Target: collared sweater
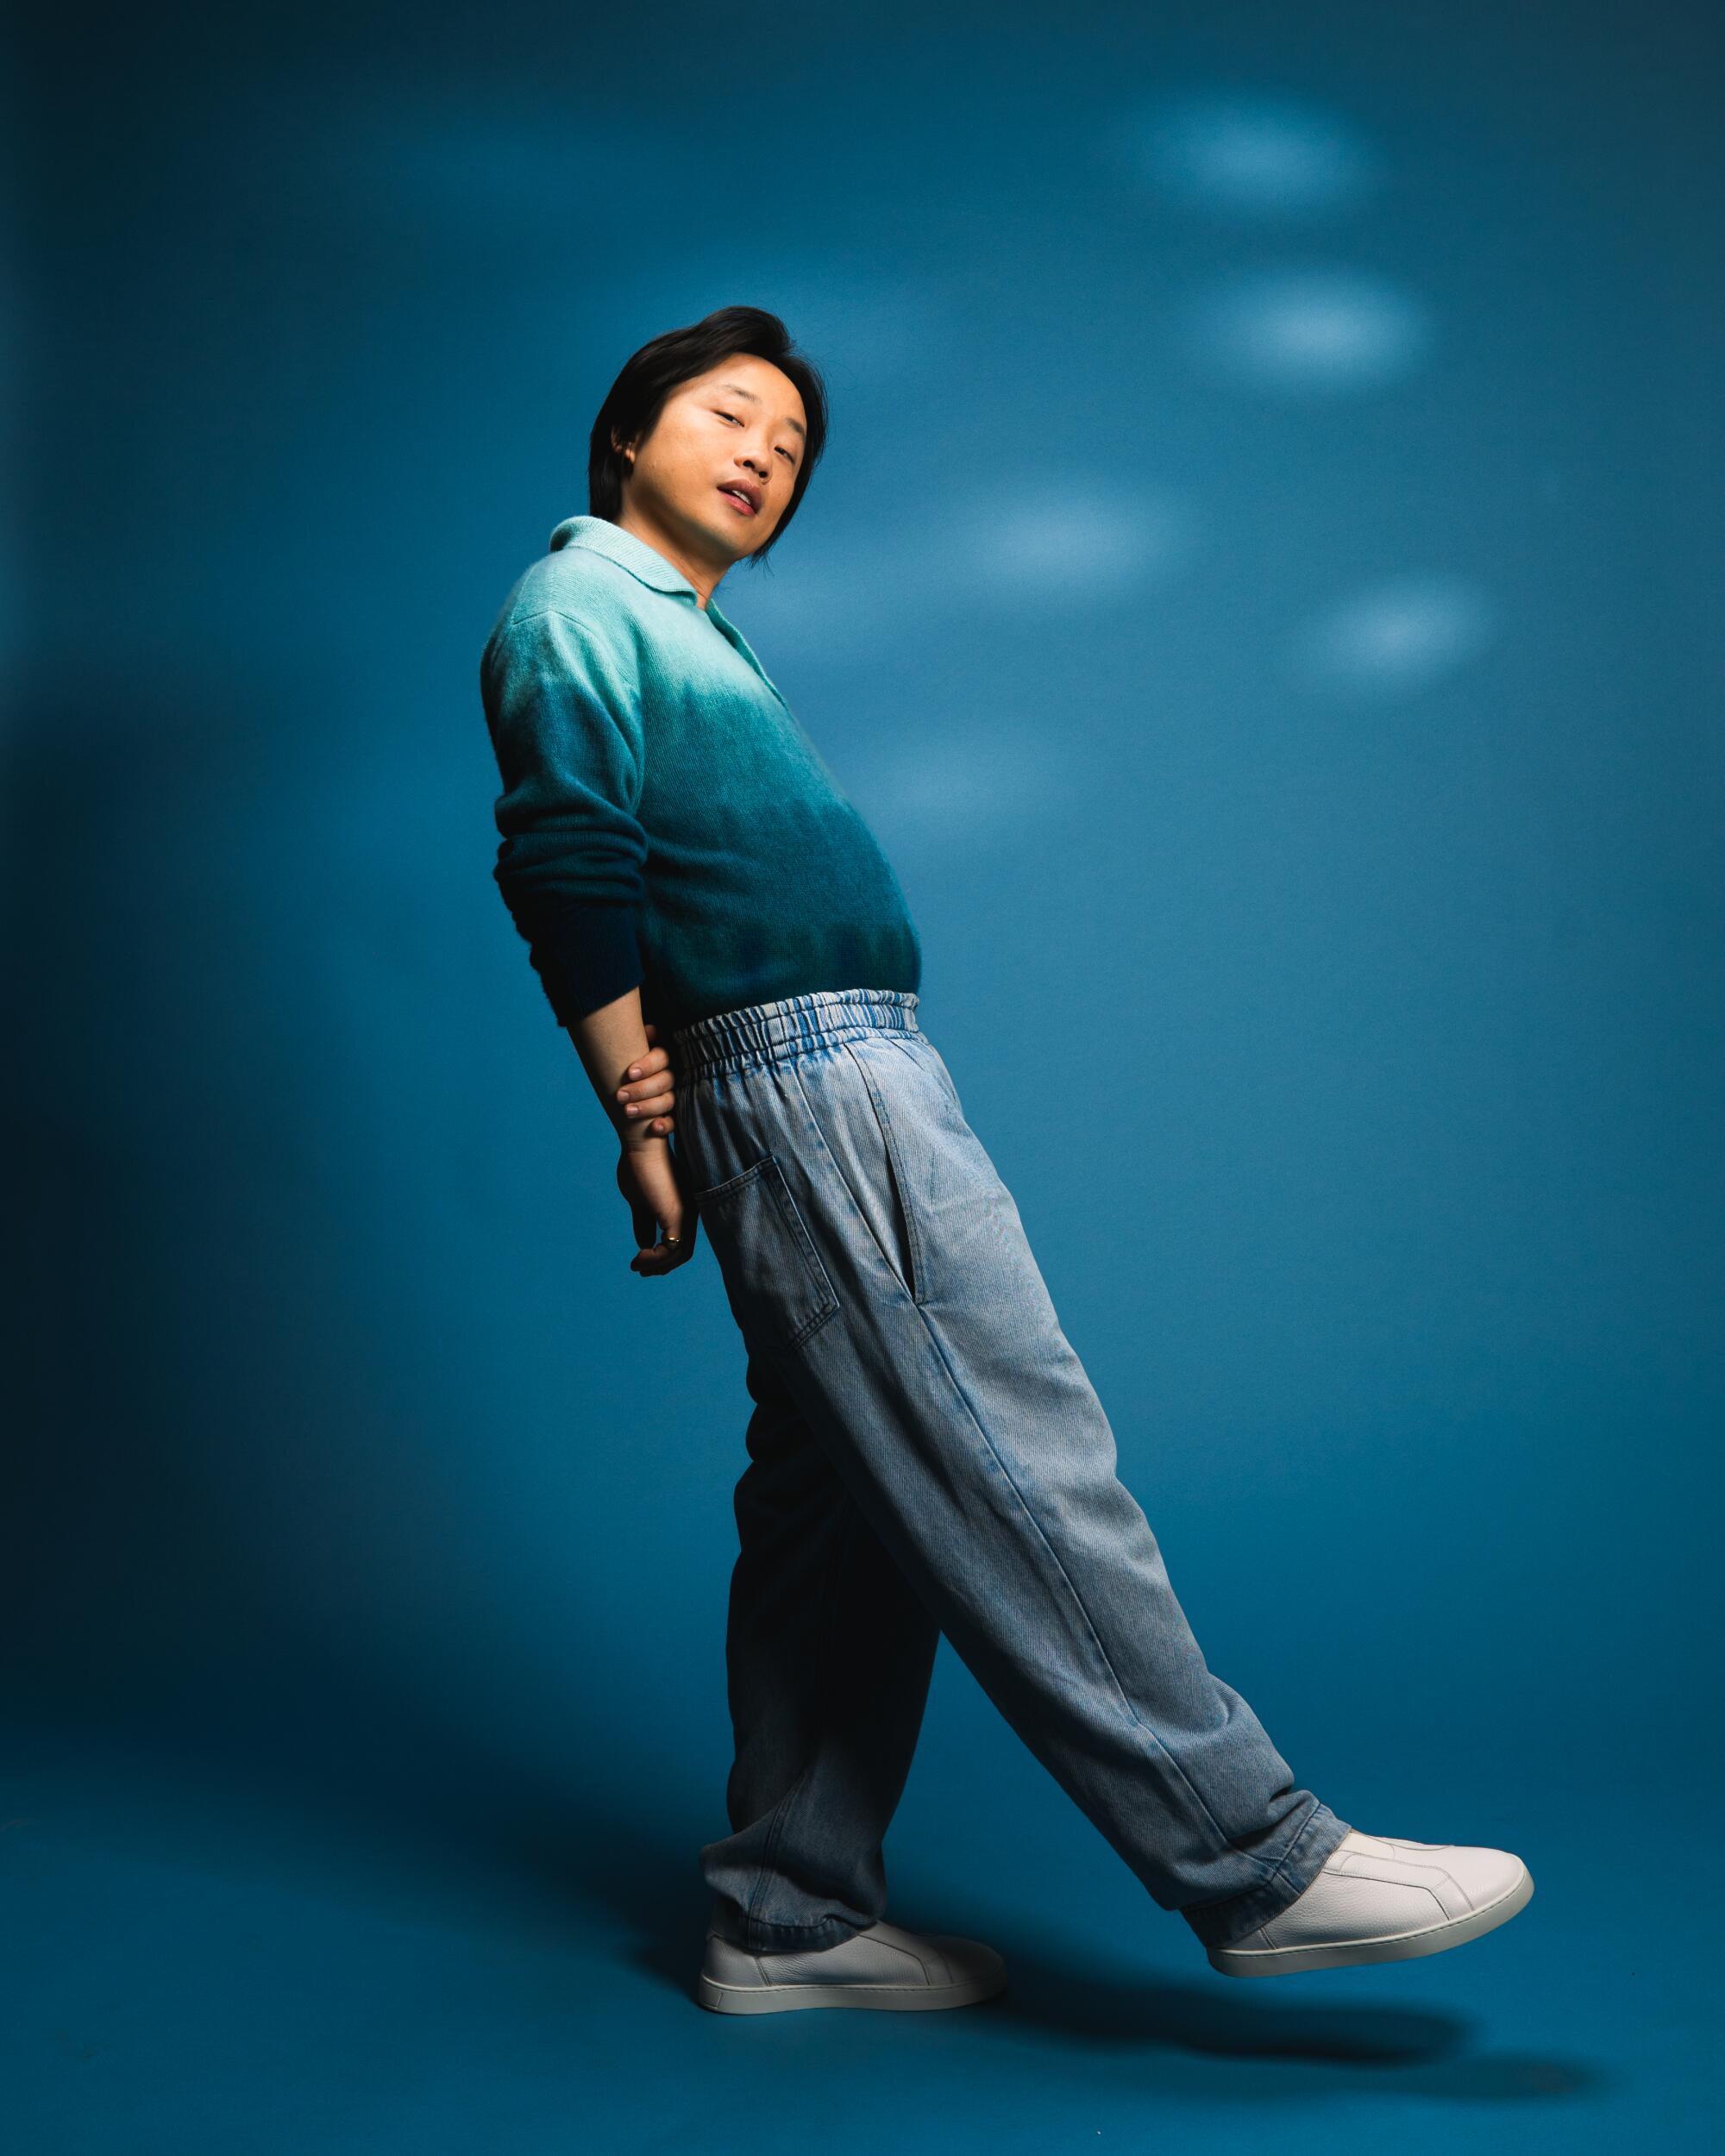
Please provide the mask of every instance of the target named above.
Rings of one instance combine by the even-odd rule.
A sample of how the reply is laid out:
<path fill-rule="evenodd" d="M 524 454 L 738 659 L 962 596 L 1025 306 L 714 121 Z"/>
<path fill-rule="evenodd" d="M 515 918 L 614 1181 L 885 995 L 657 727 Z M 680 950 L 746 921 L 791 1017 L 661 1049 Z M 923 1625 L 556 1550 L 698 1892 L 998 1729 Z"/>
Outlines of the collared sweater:
<path fill-rule="evenodd" d="M 612 522 L 592 515 L 566 517 L 509 592 L 482 651 L 480 693 L 504 788 L 493 810 L 501 840 L 493 874 L 559 1024 L 568 1025 L 637 987 L 662 1046 L 676 1028 L 713 1013 L 821 989 L 865 987 L 918 990 L 921 947 L 900 887 L 878 843 L 738 630 L 658 551 Z"/>

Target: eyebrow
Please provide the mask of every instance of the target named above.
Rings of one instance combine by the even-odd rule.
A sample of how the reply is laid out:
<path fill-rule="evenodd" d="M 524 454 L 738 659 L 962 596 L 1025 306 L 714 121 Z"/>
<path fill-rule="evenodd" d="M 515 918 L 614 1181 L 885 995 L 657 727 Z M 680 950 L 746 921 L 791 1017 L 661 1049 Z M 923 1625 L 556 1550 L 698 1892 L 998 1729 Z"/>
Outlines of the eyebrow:
<path fill-rule="evenodd" d="M 715 385 L 716 388 L 726 390 L 749 401 L 759 404 L 761 400 L 756 394 L 739 385 L 732 383 L 722 383 Z M 806 442 L 806 432 L 802 424 L 793 418 L 787 417 L 784 423 L 796 431 Z"/>

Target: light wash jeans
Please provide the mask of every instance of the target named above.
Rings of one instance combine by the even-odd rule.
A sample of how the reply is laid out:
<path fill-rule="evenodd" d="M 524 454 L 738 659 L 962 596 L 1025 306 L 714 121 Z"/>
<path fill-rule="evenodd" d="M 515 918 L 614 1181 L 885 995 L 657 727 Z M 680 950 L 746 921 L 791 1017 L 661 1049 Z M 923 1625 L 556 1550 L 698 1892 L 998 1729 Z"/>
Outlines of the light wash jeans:
<path fill-rule="evenodd" d="M 830 1946 L 887 1914 L 882 1839 L 901 1795 L 920 1727 L 938 1634 L 944 1633 L 1007 1722 L 1119 1852 L 1160 1908 L 1179 1911 L 1205 1945 L 1230 1944 L 1294 1901 L 1349 1829 L 1294 1777 L 1246 1702 L 1207 1668 L 1143 1512 L 1117 1476 L 1115 1441 L 1101 1406 L 1059 1324 L 1011 1196 L 968 1123 L 944 1060 L 917 1023 L 915 993 L 863 988 L 814 993 L 727 1012 L 680 1030 L 667 1044 L 677 1087 L 674 1147 L 748 1351 L 749 1461 L 734 1494 L 740 1547 L 731 1584 L 726 1658 L 736 1753 L 726 1790 L 731 1833 L 700 1852 L 717 1929 L 752 1951 Z"/>

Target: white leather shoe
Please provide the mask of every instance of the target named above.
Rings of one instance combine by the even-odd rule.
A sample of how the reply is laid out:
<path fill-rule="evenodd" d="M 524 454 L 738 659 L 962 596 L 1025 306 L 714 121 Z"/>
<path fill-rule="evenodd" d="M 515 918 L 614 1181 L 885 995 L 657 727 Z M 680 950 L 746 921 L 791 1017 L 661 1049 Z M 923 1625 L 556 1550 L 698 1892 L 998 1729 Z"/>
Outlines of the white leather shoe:
<path fill-rule="evenodd" d="M 1531 1876 L 1521 1858 L 1504 1850 L 1373 1836 L 1351 1829 L 1308 1887 L 1285 1909 L 1237 1942 L 1207 1950 L 1211 1966 L 1230 1976 L 1257 1977 L 1406 1959 L 1438 1952 L 1476 1939 L 1509 1920 L 1526 1905 L 1534 1890 Z"/>
<path fill-rule="evenodd" d="M 759 2014 L 813 2008 L 855 2007 L 889 2010 L 925 2010 L 963 2006 L 994 1996 L 1007 1984 L 1006 1965 L 998 1952 L 976 1940 L 949 1934 L 919 1935 L 882 1921 L 826 1949 L 748 1953 L 710 1930 L 696 1995 L 700 2004 L 718 2013 Z"/>

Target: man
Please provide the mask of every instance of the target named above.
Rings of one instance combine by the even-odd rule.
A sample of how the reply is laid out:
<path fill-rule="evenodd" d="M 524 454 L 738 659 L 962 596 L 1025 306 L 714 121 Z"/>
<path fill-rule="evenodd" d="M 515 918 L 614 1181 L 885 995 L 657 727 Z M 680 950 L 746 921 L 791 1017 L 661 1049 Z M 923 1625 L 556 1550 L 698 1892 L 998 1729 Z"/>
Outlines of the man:
<path fill-rule="evenodd" d="M 946 2008 L 994 1996 L 1006 1982 L 1002 1958 L 975 1940 L 913 1934 L 888 1922 L 881 1841 L 907 1775 L 942 1630 L 1013 1727 L 1166 1908 L 1178 1908 L 1224 1974 L 1270 1975 L 1441 1952 L 1507 1921 L 1532 1894 L 1527 1868 L 1509 1852 L 1364 1835 L 1299 1786 L 1247 1702 L 1206 1668 L 1141 1509 L 1117 1478 L 1113 1432 L 1048 1300 L 1014 1204 L 964 1117 L 949 1071 L 917 1019 L 921 949 L 896 879 L 869 831 L 713 594 L 737 561 L 761 556 L 792 521 L 825 439 L 825 387 L 774 316 L 731 307 L 643 347 L 618 375 L 592 430 L 588 516 L 567 517 L 508 594 L 484 652 L 480 684 L 502 777 L 496 877 L 547 993 L 622 1138 L 618 1182 L 634 1214 L 637 1271 L 658 1278 L 687 1262 L 704 1219 L 748 1354 L 750 1464 L 739 1482 L 726 1660 L 737 1751 L 726 1791 L 731 1833 L 701 1851 L 713 1907 L 697 1996 L 715 2010 L 750 2013 L 807 2007 Z"/>

